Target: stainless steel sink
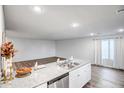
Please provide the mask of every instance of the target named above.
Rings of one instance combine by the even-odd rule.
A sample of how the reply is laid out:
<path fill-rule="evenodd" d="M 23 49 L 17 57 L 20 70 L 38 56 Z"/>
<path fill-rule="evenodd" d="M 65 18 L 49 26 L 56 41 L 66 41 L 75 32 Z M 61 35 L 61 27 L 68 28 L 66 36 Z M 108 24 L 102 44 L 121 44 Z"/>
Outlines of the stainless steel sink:
<path fill-rule="evenodd" d="M 73 63 L 64 63 L 60 65 L 59 66 L 66 69 L 70 69 L 81 64 L 75 62 Z"/>

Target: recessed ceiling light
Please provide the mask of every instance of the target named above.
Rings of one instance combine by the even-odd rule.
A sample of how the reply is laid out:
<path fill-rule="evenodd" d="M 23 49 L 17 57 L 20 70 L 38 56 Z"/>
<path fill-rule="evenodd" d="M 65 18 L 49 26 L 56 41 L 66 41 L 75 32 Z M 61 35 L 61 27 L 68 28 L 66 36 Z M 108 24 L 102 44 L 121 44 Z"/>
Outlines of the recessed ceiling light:
<path fill-rule="evenodd" d="M 90 33 L 90 36 L 94 36 L 95 34 L 94 33 Z"/>
<path fill-rule="evenodd" d="M 79 23 L 72 23 L 72 27 L 77 28 L 75 27 L 79 27 Z"/>
<path fill-rule="evenodd" d="M 124 32 L 124 29 L 120 29 L 117 31 L 121 33 L 122 32 Z"/>
<path fill-rule="evenodd" d="M 33 9 L 35 12 L 40 13 L 41 13 L 41 8 L 38 6 L 34 6 Z"/>

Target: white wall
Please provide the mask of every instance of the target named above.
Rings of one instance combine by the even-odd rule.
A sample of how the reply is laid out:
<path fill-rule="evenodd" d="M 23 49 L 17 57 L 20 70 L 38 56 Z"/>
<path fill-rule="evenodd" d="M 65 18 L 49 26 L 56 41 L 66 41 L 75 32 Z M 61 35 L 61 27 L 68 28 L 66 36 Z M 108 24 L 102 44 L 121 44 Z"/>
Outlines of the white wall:
<path fill-rule="evenodd" d="M 10 40 L 14 43 L 15 47 L 18 51 L 16 54 L 16 55 L 13 60 L 15 62 L 27 60 L 42 58 L 48 57 L 55 56 L 55 51 L 56 53 L 55 46 L 55 41 L 41 40 L 29 39 L 25 39 L 13 38 L 9 37 L 9 41 Z"/>
<path fill-rule="evenodd" d="M 3 12 L 3 8 L 0 4 L 0 47 L 2 43 L 2 33 L 4 30 L 4 19 Z M 2 58 L 1 60 L 1 54 L 0 56 L 0 70 L 2 65 L 1 63 L 3 62 L 1 62 Z"/>
<path fill-rule="evenodd" d="M 2 42 L 2 33 L 4 30 L 4 21 L 3 12 L 3 8 L 0 4 L 0 46 Z"/>
<path fill-rule="evenodd" d="M 49 57 L 54 56 L 58 56 L 67 58 L 71 56 L 75 56 L 73 57 L 78 58 L 86 60 L 91 60 L 93 63 L 93 43 L 91 38 L 74 39 L 70 40 L 61 40 L 57 41 L 43 40 L 26 39 L 19 38 L 15 38 L 9 37 L 9 41 L 10 39 L 14 44 L 16 48 L 19 51 L 16 54 L 16 55 L 13 60 L 14 62 L 18 61 L 29 60 L 33 59 Z"/>
<path fill-rule="evenodd" d="M 86 60 L 91 60 L 92 63 L 93 61 L 93 57 L 94 59 L 93 54 L 94 53 L 93 50 L 94 52 L 93 46 L 93 42 L 92 38 L 81 38 L 83 39 L 78 39 L 64 40 L 60 40 L 56 41 L 56 55 L 62 57 L 66 57 L 67 58 L 71 56 L 75 56 L 73 57 L 81 59 Z"/>

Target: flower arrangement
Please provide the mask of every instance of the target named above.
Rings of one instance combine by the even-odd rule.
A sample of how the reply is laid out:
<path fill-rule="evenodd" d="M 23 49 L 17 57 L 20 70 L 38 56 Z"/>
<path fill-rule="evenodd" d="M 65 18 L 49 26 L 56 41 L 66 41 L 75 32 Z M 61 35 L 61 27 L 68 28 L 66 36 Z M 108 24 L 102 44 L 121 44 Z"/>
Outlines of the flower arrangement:
<path fill-rule="evenodd" d="M 12 42 L 8 41 L 6 41 L 1 45 L 0 50 L 0 54 L 3 58 L 2 64 L 3 64 L 2 72 L 3 80 L 2 81 L 12 80 L 13 78 L 13 70 L 12 63 L 12 59 L 14 56 L 16 51 Z"/>
<path fill-rule="evenodd" d="M 14 57 L 16 51 L 12 42 L 8 41 L 8 42 L 3 43 L 0 49 L 1 56 L 6 58 L 7 59 L 11 58 L 9 57 Z"/>

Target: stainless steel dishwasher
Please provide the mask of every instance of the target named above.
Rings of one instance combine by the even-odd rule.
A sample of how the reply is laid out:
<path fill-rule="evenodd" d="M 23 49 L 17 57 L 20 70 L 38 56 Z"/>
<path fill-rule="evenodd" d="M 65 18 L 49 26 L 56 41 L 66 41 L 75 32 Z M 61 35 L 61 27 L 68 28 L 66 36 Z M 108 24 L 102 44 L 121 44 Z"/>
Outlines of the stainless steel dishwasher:
<path fill-rule="evenodd" d="M 69 88 L 69 73 L 67 73 L 54 79 L 48 82 L 48 88 Z"/>

